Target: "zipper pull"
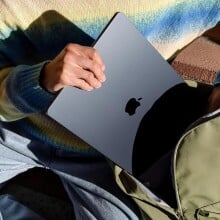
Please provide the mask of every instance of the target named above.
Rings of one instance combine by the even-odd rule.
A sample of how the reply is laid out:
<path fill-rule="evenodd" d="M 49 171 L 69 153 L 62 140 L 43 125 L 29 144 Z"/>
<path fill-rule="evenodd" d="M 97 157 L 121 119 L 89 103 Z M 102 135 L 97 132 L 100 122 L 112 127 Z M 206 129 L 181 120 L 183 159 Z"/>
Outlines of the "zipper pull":
<path fill-rule="evenodd" d="M 215 220 L 216 220 L 220 219 L 220 213 L 218 212 L 216 212 L 204 210 L 199 209 L 201 210 L 198 210 L 197 215 L 199 217 L 200 216 L 205 218 L 209 218 Z M 201 218 L 199 218 L 197 218 L 199 219 Z"/>
<path fill-rule="evenodd" d="M 204 217 L 209 217 L 209 212 L 205 210 L 198 210 L 197 214 Z"/>

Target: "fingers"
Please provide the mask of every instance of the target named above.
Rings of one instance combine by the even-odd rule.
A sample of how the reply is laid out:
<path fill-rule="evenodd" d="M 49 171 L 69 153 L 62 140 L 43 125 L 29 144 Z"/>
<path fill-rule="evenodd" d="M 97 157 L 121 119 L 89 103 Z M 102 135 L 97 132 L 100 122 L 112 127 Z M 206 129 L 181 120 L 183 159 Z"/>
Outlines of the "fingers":
<path fill-rule="evenodd" d="M 83 80 L 91 86 L 91 87 L 96 88 L 100 88 L 102 84 L 101 83 L 98 79 L 97 81 L 97 78 L 95 78 L 93 73 L 87 71 L 83 71 L 85 72 L 82 72 L 80 76 L 82 80 Z"/>
<path fill-rule="evenodd" d="M 92 74 L 96 79 L 102 83 L 103 82 L 106 80 L 105 74 L 104 74 L 102 66 L 95 61 L 82 57 L 78 56 L 75 56 L 72 60 L 72 65 L 75 66 L 77 62 L 78 67 L 81 67 L 82 69 L 82 73 L 84 78 L 85 77 L 84 75 L 85 71 L 84 73 L 83 69 L 84 71 L 85 69 L 90 76 L 92 72 Z"/>
<path fill-rule="evenodd" d="M 103 73 L 105 69 L 104 61 L 103 63 L 103 61 L 98 53 L 96 49 L 89 47 L 85 47 L 84 50 L 85 48 L 85 52 L 90 59 L 92 60 L 96 60 L 96 62 L 101 66 Z"/>
<path fill-rule="evenodd" d="M 75 86 L 75 87 L 89 91 L 96 89 L 101 87 L 101 83 L 94 75 L 91 71 L 88 71 L 83 69 L 79 66 L 74 63 L 66 63 L 62 65 L 61 69 L 61 73 L 58 79 L 60 85 L 61 83 L 62 87 L 67 86 Z"/>
<path fill-rule="evenodd" d="M 74 67 L 70 72 L 74 72 L 75 74 L 76 75 L 72 75 L 67 78 L 69 81 L 70 85 L 73 85 L 79 88 L 84 89 L 90 91 L 94 89 L 100 88 L 101 86 L 101 82 L 98 80 L 97 79 L 92 72 L 85 70 L 83 70 L 77 67 Z M 83 88 L 80 86 L 83 85 Z M 85 85 L 86 89 L 84 87 Z M 84 84 L 86 83 L 87 85 Z"/>
<path fill-rule="evenodd" d="M 84 69 L 85 69 L 92 72 L 97 79 L 101 82 L 104 82 L 106 79 L 104 72 L 105 70 L 105 66 L 103 61 L 98 53 L 94 48 L 83 46 L 76 44 L 69 44 L 65 47 L 65 51 L 67 51 L 66 55 L 68 55 L 67 60 L 68 58 L 70 63 L 77 64 Z"/>
<path fill-rule="evenodd" d="M 105 73 L 104 75 L 105 66 L 101 58 L 95 49 L 90 47 L 87 47 L 75 44 L 68 44 L 52 61 L 45 65 L 41 72 L 40 79 L 41 85 L 46 89 L 51 92 L 56 92 L 60 90 L 66 86 L 72 86 L 88 91 L 95 89 L 100 87 L 105 80 Z"/>
<path fill-rule="evenodd" d="M 74 83 L 76 84 L 75 87 L 79 88 L 86 91 L 92 91 L 94 88 L 89 85 L 86 81 L 82 80 L 78 80 Z"/>

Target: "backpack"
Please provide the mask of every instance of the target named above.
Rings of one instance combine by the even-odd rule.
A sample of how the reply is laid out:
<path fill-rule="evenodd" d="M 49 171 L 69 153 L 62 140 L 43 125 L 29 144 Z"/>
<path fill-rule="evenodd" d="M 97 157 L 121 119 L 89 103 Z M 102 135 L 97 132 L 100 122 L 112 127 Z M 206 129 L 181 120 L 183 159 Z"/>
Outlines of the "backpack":
<path fill-rule="evenodd" d="M 205 115 L 190 125 L 178 141 L 172 156 L 172 179 L 177 201 L 177 207 L 172 207 L 153 198 L 142 183 L 125 171 L 116 165 L 113 166 L 116 181 L 120 188 L 136 202 L 141 211 L 143 219 L 162 220 L 205 220 L 203 219 L 211 220 L 220 219 L 220 134 L 219 130 L 220 126 L 220 110 L 216 110 L 215 112 Z"/>

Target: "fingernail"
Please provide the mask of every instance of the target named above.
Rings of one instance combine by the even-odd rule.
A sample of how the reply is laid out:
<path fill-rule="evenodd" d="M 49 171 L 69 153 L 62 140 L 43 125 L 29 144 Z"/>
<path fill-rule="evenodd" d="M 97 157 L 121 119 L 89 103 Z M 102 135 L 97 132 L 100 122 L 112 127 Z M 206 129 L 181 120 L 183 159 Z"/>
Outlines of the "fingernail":
<path fill-rule="evenodd" d="M 92 91 L 93 89 L 94 88 L 90 88 L 86 91 Z"/>
<path fill-rule="evenodd" d="M 105 74 L 102 78 L 102 82 L 105 82 L 106 81 L 106 77 Z"/>
<path fill-rule="evenodd" d="M 100 88 L 101 87 L 101 83 L 99 81 L 97 84 L 97 88 Z"/>
<path fill-rule="evenodd" d="M 102 66 L 102 70 L 104 73 L 105 67 L 105 65 Z"/>

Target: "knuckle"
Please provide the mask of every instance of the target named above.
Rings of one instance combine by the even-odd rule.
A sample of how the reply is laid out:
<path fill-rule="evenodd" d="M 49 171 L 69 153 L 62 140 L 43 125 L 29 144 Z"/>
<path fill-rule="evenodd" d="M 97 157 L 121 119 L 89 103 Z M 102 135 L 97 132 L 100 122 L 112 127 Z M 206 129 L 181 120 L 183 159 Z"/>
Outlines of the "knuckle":
<path fill-rule="evenodd" d="M 65 47 L 64 49 L 66 53 L 67 52 L 70 50 L 71 44 L 69 42 Z"/>
<path fill-rule="evenodd" d="M 91 55 L 92 57 L 96 57 L 98 54 L 97 50 L 95 48 L 91 48 Z"/>
<path fill-rule="evenodd" d="M 66 53 L 63 58 L 63 62 L 66 63 L 70 61 L 71 57 L 72 56 L 68 53 Z"/>
<path fill-rule="evenodd" d="M 77 85 L 78 84 L 77 86 L 82 89 L 87 90 L 89 86 L 82 80 L 78 81 Z"/>
<path fill-rule="evenodd" d="M 85 88 L 87 84 L 86 84 L 84 80 L 80 80 L 79 83 L 80 86 Z"/>
<path fill-rule="evenodd" d="M 94 65 L 93 63 L 93 69 L 94 73 L 99 73 L 100 71 L 100 66 L 99 65 L 95 63 Z"/>
<path fill-rule="evenodd" d="M 75 48 L 75 44 L 71 43 L 69 43 L 65 46 L 65 50 L 66 52 L 70 51 Z"/>
<path fill-rule="evenodd" d="M 94 77 L 93 74 L 94 73 L 88 73 L 87 78 L 88 81 L 92 81 Z"/>

